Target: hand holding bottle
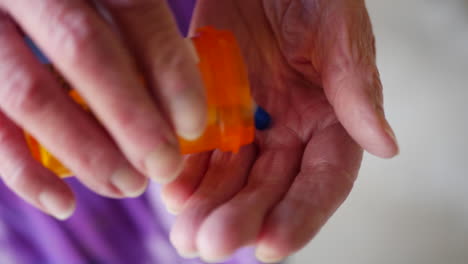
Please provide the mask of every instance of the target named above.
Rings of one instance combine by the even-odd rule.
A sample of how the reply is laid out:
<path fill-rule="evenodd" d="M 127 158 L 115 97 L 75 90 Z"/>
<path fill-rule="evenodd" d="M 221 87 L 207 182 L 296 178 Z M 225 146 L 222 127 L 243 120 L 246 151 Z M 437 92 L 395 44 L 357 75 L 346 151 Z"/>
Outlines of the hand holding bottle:
<path fill-rule="evenodd" d="M 258 258 L 266 262 L 276 262 L 296 252 L 313 238 L 350 193 L 360 167 L 363 149 L 377 156 L 389 158 L 398 153 L 397 141 L 383 113 L 382 89 L 375 59 L 374 36 L 364 0 L 305 0 L 299 1 L 251 0 L 199 0 L 193 28 L 211 25 L 234 32 L 240 43 L 248 65 L 253 97 L 259 105 L 265 108 L 272 116 L 272 128 L 257 133 L 255 144 L 241 150 L 241 155 L 235 156 L 217 151 L 206 154 L 189 156 L 185 169 L 177 180 L 164 188 L 163 194 L 168 208 L 178 215 L 171 234 L 172 241 L 181 254 L 187 256 L 199 255 L 203 258 L 215 262 L 228 257 L 241 246 L 256 245 Z"/>
<path fill-rule="evenodd" d="M 65 183 L 33 159 L 24 140 L 22 129 L 28 131 L 64 163 L 87 186 L 99 194 L 110 197 L 133 197 L 143 193 L 147 184 L 147 177 L 164 182 L 174 179 L 182 168 L 182 159 L 178 146 L 176 133 L 186 138 L 194 138 L 201 134 L 205 126 L 206 115 L 205 98 L 202 81 L 192 52 L 180 33 L 165 0 L 145 1 L 129 1 L 111 0 L 89 1 L 80 0 L 74 1 L 50 0 L 33 1 L 19 0 L 0 0 L 0 99 L 0 157 L 0 174 L 8 186 L 27 201 L 40 209 L 61 219 L 66 218 L 71 214 L 75 206 L 73 194 Z M 22 33 L 27 34 L 45 53 L 57 69 L 84 98 L 92 111 L 93 116 L 74 103 L 53 75 L 37 61 L 24 42 Z M 143 72 L 145 82 L 140 78 Z"/>

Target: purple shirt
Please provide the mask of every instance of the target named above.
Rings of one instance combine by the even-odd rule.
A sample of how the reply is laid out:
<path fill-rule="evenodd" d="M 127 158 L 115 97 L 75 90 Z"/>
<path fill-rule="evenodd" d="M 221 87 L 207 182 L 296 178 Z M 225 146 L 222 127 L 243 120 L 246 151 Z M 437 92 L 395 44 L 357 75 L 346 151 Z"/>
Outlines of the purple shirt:
<path fill-rule="evenodd" d="M 93 193 L 83 186 L 75 179 L 66 179 L 76 194 L 78 204 L 75 214 L 68 220 L 63 222 L 58 221 L 27 204 L 19 198 L 2 183 L 0 183 L 0 263 L 5 264 L 13 263 L 18 264 L 140 264 L 204 263 L 198 259 L 188 260 L 179 257 L 176 251 L 169 242 L 169 228 L 173 217 L 166 212 L 159 198 L 159 185 L 151 185 L 147 193 L 140 198 L 119 200 L 104 198 Z M 173 0 L 169 3 L 173 9 L 182 32 L 186 34 L 195 0 Z M 242 249 L 230 260 L 224 263 L 231 263 L 254 264 L 259 263 L 254 259 L 252 249 Z"/>

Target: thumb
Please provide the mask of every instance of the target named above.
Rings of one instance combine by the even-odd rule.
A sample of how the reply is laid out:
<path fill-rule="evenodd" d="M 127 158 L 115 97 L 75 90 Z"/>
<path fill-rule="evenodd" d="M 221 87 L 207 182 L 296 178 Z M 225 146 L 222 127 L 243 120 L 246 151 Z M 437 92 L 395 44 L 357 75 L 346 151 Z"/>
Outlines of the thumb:
<path fill-rule="evenodd" d="M 380 77 L 376 64 L 375 43 L 370 20 L 364 5 L 361 9 L 347 9 L 346 15 L 342 14 L 340 19 L 334 19 L 334 23 L 329 23 L 333 27 L 330 31 L 333 41 L 328 42 L 326 55 L 321 72 L 325 93 L 333 107 L 339 120 L 347 131 L 362 148 L 374 155 L 385 158 L 390 158 L 398 154 L 399 150 L 395 135 L 384 114 L 382 89 Z"/>

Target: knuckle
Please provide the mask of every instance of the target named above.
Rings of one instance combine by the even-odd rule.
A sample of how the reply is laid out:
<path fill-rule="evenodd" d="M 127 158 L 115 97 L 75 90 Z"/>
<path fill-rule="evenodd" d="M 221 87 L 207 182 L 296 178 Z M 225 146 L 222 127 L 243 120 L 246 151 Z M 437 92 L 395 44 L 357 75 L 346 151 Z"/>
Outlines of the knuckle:
<path fill-rule="evenodd" d="M 90 48 L 99 36 L 99 30 L 96 24 L 96 20 L 92 13 L 86 12 L 82 10 L 63 10 L 57 13 L 55 18 L 56 22 L 56 26 L 51 29 L 50 35 L 58 49 L 55 50 L 61 50 L 61 55 L 66 59 L 73 62 L 78 61 L 83 51 Z"/>
<path fill-rule="evenodd" d="M 97 167 L 102 166 L 106 164 L 106 160 L 104 159 L 104 155 L 103 151 L 99 151 L 93 150 L 92 155 L 80 155 L 76 157 L 76 160 L 79 167 L 83 168 L 88 171 L 92 171 L 96 170 Z"/>
<path fill-rule="evenodd" d="M 2 148 L 6 148 L 10 146 L 10 144 L 14 142 L 14 140 L 17 135 L 12 134 L 10 130 L 8 129 L 0 129 L 0 145 Z M 3 122 L 0 122 L 0 126 L 4 126 Z"/>
<path fill-rule="evenodd" d="M 170 29 L 166 29 L 164 33 L 160 32 L 147 36 L 149 39 L 148 43 L 152 43 L 157 44 L 158 48 L 157 56 L 155 61 L 156 65 L 161 67 L 176 68 L 185 65 L 187 61 L 189 54 L 186 46 L 181 37 L 176 35 L 170 36 L 171 34 Z"/>
<path fill-rule="evenodd" d="M 115 108 L 112 114 L 113 114 L 116 122 L 126 128 L 130 129 L 135 126 L 136 127 L 138 127 L 139 120 L 141 119 L 141 112 L 136 108 L 131 105 L 123 103 L 122 102 L 121 108 Z"/>
<path fill-rule="evenodd" d="M 110 197 L 117 197 L 114 188 L 109 181 L 115 171 L 116 167 L 120 166 L 122 162 L 115 153 L 117 152 L 109 149 L 108 147 L 95 142 L 91 142 L 82 146 L 84 148 L 77 149 L 72 157 L 68 158 L 69 167 L 73 169 L 73 171 L 77 173 L 77 177 L 90 188 L 99 194 Z"/>
<path fill-rule="evenodd" d="M 52 101 L 51 95 L 43 88 L 47 85 L 45 81 L 40 78 L 36 78 L 19 68 L 15 71 L 11 71 L 0 88 L 0 95 L 2 99 L 5 110 L 15 116 L 20 117 L 34 115 L 45 109 L 48 104 Z"/>
<path fill-rule="evenodd" d="M 0 34 L 3 34 L 11 32 L 16 30 L 15 26 L 11 19 L 5 14 L 0 10 Z"/>
<path fill-rule="evenodd" d="M 15 169 L 10 170 L 2 175 L 2 178 L 5 183 L 6 186 L 13 190 L 19 190 L 28 182 L 27 179 L 27 169 L 25 165 L 20 162 L 16 162 L 15 166 L 11 167 Z"/>
<path fill-rule="evenodd" d="M 75 152 L 75 154 L 73 157 L 76 167 L 80 168 L 80 171 L 95 172 L 99 171 L 103 173 L 102 169 L 109 165 L 109 157 L 112 157 L 107 150 L 106 146 L 100 146 L 102 145 L 93 141 L 87 144 L 84 144 L 79 152 Z"/>
<path fill-rule="evenodd" d="M 140 132 L 145 132 L 141 129 L 143 129 L 147 126 L 145 120 L 140 113 L 133 108 L 125 108 L 129 111 L 115 111 L 114 114 L 115 122 L 121 128 L 120 132 L 124 138 L 131 138 L 135 136 L 135 130 L 140 130 Z"/>
<path fill-rule="evenodd" d="M 142 138 L 145 135 L 151 135 L 151 140 L 154 141 L 164 136 L 168 136 L 169 132 L 166 123 L 162 120 L 160 116 L 156 116 L 149 110 L 143 109 L 146 107 L 124 107 L 121 109 L 119 109 L 113 113 L 115 122 L 120 128 L 120 132 L 123 136 L 123 137 L 128 139 L 135 138 L 136 135 L 140 135 Z M 151 115 L 152 120 L 147 118 Z"/>
<path fill-rule="evenodd" d="M 175 41 L 171 44 L 162 44 L 158 46 L 160 50 L 154 57 L 152 68 L 154 68 L 157 73 L 156 80 L 158 85 L 168 97 L 176 97 L 187 92 L 191 92 L 190 87 L 187 82 L 187 79 L 195 79 L 195 73 L 192 69 L 190 54 L 184 45 L 179 45 L 178 41 Z"/>

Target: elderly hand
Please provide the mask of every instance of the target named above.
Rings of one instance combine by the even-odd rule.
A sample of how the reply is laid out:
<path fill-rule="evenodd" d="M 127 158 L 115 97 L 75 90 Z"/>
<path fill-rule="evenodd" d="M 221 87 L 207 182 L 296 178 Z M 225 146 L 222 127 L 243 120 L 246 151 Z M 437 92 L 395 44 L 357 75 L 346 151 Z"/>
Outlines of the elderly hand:
<path fill-rule="evenodd" d="M 290 1 L 262 0 L 242 1 L 199 0 L 192 28 L 210 24 L 235 32 L 247 61 L 255 101 L 272 115 L 273 124 L 270 129 L 257 133 L 255 144 L 245 147 L 238 156 L 217 151 L 188 156 L 184 170 L 178 179 L 163 188 L 163 197 L 169 210 L 179 214 L 171 234 L 171 241 L 183 256 L 200 256 L 208 261 L 218 261 L 231 255 L 236 249 L 248 245 L 256 245 L 258 259 L 267 262 L 278 261 L 299 250 L 310 241 L 350 193 L 361 163 L 362 148 L 377 156 L 388 158 L 398 154 L 398 147 L 393 133 L 384 116 L 381 84 L 375 62 L 374 38 L 364 0 L 318 0 Z"/>
<path fill-rule="evenodd" d="M 182 168 L 182 158 L 179 153 L 176 133 L 186 138 L 195 138 L 202 132 L 205 125 L 206 111 L 202 81 L 193 55 L 180 34 L 165 0 L 142 1 L 138 0 L 77 0 L 73 1 L 53 0 L 28 1 L 24 0 L 0 0 L 0 146 L 0 174 L 7 185 L 29 203 L 58 218 L 63 219 L 71 215 L 75 204 L 73 193 L 64 182 L 33 160 L 23 136 L 22 127 L 29 132 L 76 174 L 80 181 L 99 194 L 114 198 L 138 196 L 146 189 L 148 176 L 159 181 L 166 182 L 176 177 Z M 22 32 L 30 36 L 46 54 L 58 70 L 84 98 L 90 106 L 94 118 L 73 102 L 52 73 L 39 63 L 25 44 Z"/>

